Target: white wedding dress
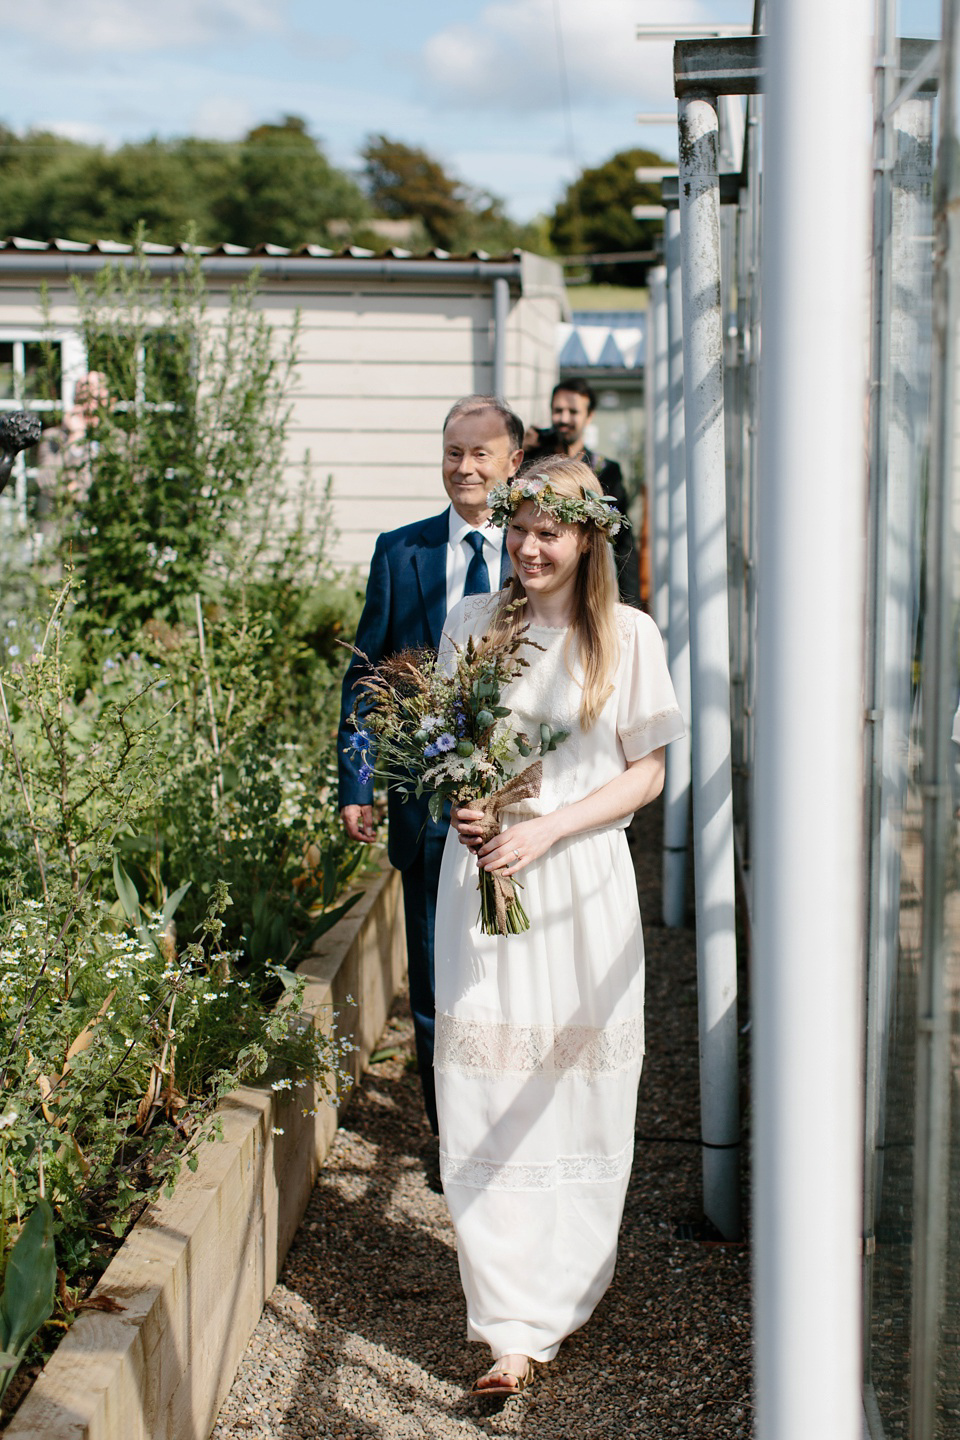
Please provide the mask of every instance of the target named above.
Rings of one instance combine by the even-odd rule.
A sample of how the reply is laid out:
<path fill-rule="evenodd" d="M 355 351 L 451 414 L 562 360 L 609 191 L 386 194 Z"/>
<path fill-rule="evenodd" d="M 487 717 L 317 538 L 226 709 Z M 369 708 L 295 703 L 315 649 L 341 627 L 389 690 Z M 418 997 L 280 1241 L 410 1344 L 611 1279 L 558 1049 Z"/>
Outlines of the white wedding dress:
<path fill-rule="evenodd" d="M 585 1323 L 611 1281 L 632 1157 L 637 1088 L 644 1049 L 644 954 L 634 871 L 625 835 L 629 818 L 559 843 L 521 872 L 523 904 L 531 923 L 527 933 L 501 937 L 480 934 L 476 860 L 450 829 L 443 858 L 436 921 L 436 1072 L 443 1186 L 455 1227 L 470 1339 L 488 1343 L 495 1358 L 515 1352 L 548 1362 L 566 1336 Z M 684 729 L 655 623 L 637 610 L 616 606 L 621 655 L 613 693 L 590 731 L 579 728 L 580 684 L 566 662 L 567 631 L 531 626 L 528 634 L 545 650 L 527 652 L 530 665 L 503 694 L 515 728 L 537 737 L 541 721 L 570 730 L 570 738 L 544 758 L 541 795 L 504 813 L 505 825 L 573 803 L 619 775 L 634 761 L 681 735 Z M 496 595 L 466 598 L 449 614 L 440 653 L 449 668 L 452 647 L 486 632 Z"/>

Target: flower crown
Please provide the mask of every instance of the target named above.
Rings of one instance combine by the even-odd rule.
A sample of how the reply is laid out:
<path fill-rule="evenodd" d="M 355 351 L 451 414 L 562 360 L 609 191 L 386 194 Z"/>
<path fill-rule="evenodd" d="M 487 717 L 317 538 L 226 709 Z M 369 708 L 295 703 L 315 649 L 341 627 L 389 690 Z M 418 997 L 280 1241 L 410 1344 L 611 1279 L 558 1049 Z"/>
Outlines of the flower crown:
<path fill-rule="evenodd" d="M 581 487 L 580 498 L 559 495 L 552 486 L 548 474 L 535 473 L 502 484 L 491 491 L 487 499 L 491 510 L 490 523 L 505 528 L 520 505 L 525 501 L 534 501 L 538 509 L 552 515 L 564 524 L 592 523 L 612 540 L 628 521 L 617 509 L 613 498 Z"/>

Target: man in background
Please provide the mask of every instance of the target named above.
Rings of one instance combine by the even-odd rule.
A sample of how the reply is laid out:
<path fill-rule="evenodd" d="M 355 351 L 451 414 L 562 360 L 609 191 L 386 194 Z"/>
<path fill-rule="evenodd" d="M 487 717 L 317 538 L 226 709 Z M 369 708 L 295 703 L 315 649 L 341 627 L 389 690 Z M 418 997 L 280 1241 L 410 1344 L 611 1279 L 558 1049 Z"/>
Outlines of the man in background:
<path fill-rule="evenodd" d="M 438 648 L 446 613 L 465 595 L 496 590 L 511 571 L 501 529 L 489 525 L 488 492 L 515 475 L 523 459 L 523 423 L 503 402 L 492 396 L 472 396 L 456 402 L 443 425 L 442 480 L 450 504 L 442 513 L 380 535 L 376 543 L 355 644 L 372 665 L 405 648 Z M 429 816 L 426 796 L 405 801 L 392 790 L 388 794 L 388 857 L 402 875 L 411 1008 L 425 1109 L 434 1137 L 438 1131 L 433 1070 L 434 1022 L 434 924 L 440 864 L 449 822 L 435 823 Z M 352 730 L 349 720 L 367 664 L 355 653 L 344 680 L 338 748 L 340 813 L 349 838 L 366 844 L 375 841 L 372 778 L 349 743 Z M 425 1155 L 428 1184 L 439 1190 L 439 1149 L 434 1142 Z"/>
<path fill-rule="evenodd" d="M 584 443 L 584 433 L 596 406 L 596 396 L 590 384 L 581 377 L 570 377 L 558 383 L 551 394 L 551 427 L 540 429 L 530 426 L 524 437 L 526 469 L 535 467 L 537 460 L 551 454 L 560 454 L 581 460 L 593 470 L 604 492 L 615 500 L 619 510 L 626 515 L 628 503 L 620 465 L 616 461 L 589 450 Z M 624 525 L 613 542 L 621 602 L 644 609 L 641 595 L 641 577 L 632 530 Z"/>

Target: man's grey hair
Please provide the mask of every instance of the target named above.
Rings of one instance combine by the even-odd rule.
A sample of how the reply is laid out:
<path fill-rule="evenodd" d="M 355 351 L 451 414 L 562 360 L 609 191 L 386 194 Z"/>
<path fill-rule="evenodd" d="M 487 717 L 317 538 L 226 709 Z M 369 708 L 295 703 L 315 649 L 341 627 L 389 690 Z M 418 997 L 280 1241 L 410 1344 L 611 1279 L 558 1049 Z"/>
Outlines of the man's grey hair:
<path fill-rule="evenodd" d="M 490 410 L 499 415 L 503 423 L 504 429 L 514 449 L 523 449 L 524 424 L 505 402 L 493 395 L 471 395 L 458 400 L 451 408 L 445 418 L 443 425 L 443 433 L 452 420 L 464 416 Z"/>

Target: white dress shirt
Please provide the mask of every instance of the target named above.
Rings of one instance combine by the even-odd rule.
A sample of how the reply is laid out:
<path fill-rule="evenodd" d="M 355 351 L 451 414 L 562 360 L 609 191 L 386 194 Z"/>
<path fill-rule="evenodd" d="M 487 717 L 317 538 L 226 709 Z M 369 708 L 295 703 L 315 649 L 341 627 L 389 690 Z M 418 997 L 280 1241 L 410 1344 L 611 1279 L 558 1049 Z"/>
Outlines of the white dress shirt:
<path fill-rule="evenodd" d="M 483 556 L 489 572 L 491 593 L 499 589 L 504 532 L 500 527 L 487 524 L 477 527 L 464 520 L 451 505 L 449 512 L 448 544 L 446 562 L 446 596 L 448 613 L 463 597 L 468 567 L 475 552 L 465 539 L 475 528 L 483 536 Z"/>

